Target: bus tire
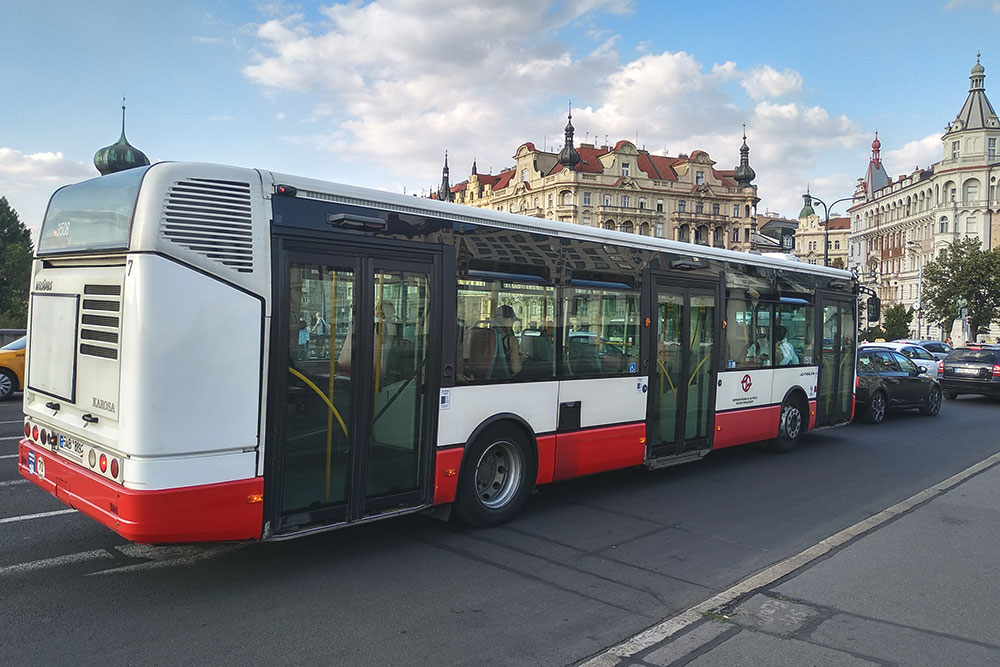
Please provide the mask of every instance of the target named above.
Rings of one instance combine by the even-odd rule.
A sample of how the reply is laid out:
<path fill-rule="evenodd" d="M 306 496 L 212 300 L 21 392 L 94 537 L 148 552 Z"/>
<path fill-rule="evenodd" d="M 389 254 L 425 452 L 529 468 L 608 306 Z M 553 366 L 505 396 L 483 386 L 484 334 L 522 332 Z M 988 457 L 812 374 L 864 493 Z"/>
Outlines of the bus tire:
<path fill-rule="evenodd" d="M 522 431 L 509 424 L 498 424 L 489 427 L 474 441 L 467 451 L 460 476 L 454 508 L 456 516 L 464 523 L 477 527 L 488 527 L 505 523 L 515 516 L 527 500 L 533 486 L 536 473 L 536 461 Z"/>
<path fill-rule="evenodd" d="M 786 453 L 797 447 L 800 443 L 808 425 L 806 414 L 806 410 L 803 406 L 803 402 L 797 396 L 788 396 L 782 404 L 779 418 L 778 433 L 777 437 L 768 443 L 768 450 L 779 453 Z"/>

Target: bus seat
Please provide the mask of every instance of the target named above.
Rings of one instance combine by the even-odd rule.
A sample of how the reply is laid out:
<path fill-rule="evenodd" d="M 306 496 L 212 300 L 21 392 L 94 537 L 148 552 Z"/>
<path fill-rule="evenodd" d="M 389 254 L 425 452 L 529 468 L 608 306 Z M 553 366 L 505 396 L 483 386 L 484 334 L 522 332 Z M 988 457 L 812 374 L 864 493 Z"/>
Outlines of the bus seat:
<path fill-rule="evenodd" d="M 492 328 L 475 328 L 470 330 L 469 347 L 469 361 L 465 369 L 475 380 L 490 379 L 496 358 L 498 340 L 496 331 Z"/>
<path fill-rule="evenodd" d="M 567 353 L 569 365 L 572 374 L 577 376 L 601 374 L 601 364 L 598 346 L 587 339 L 581 340 L 576 340 L 570 337 Z"/>

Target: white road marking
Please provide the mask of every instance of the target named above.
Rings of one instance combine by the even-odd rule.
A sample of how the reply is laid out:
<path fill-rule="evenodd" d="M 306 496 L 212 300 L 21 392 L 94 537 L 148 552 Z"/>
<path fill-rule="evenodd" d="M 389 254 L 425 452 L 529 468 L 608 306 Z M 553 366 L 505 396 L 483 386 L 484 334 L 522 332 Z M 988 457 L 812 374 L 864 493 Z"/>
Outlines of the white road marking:
<path fill-rule="evenodd" d="M 4 567 L 0 567 L 0 576 L 4 575 L 21 573 L 69 564 L 101 559 L 109 559 L 114 557 L 108 551 L 102 549 L 92 551 L 75 553 L 57 557 L 28 562 Z"/>
<path fill-rule="evenodd" d="M 144 562 L 90 573 L 86 576 L 96 576 L 170 567 L 191 563 L 215 557 L 244 547 L 247 544 L 237 544 L 178 546 L 154 546 L 131 543 L 114 547 L 126 557 L 150 559 Z"/>
<path fill-rule="evenodd" d="M 17 441 L 23 439 L 23 436 L 13 436 L 11 437 L 0 437 L 0 442 L 13 441 Z"/>
<path fill-rule="evenodd" d="M 66 509 L 61 510 L 11 517 L 0 519 L 0 524 L 29 520 L 77 512 L 75 509 Z"/>
<path fill-rule="evenodd" d="M 0 425 L 15 424 L 23 424 L 25 420 L 15 420 L 11 421 L 0 421 Z"/>
<path fill-rule="evenodd" d="M 19 454 L 12 454 L 10 455 L 0 455 L 0 459 L 18 458 Z"/>
<path fill-rule="evenodd" d="M 750 592 L 769 585 L 860 535 L 938 496 L 974 475 L 1000 462 L 999 452 L 949 478 L 833 535 L 794 556 L 790 557 L 714 596 L 678 615 L 661 622 L 583 663 L 580 667 L 612 667 L 619 664 L 622 660 L 673 636 L 690 625 L 702 619 L 706 613 L 714 611 Z"/>
<path fill-rule="evenodd" d="M 29 480 L 23 479 L 19 479 L 4 481 L 0 481 L 0 488 L 4 487 L 17 485 L 27 483 Z"/>

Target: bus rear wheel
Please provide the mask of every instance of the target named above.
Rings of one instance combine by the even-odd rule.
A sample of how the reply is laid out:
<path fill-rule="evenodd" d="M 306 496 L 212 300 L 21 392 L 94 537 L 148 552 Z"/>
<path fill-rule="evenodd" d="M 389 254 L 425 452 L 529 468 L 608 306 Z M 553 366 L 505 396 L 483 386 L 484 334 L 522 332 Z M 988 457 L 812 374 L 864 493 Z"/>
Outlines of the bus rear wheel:
<path fill-rule="evenodd" d="M 489 426 L 474 442 L 467 451 L 461 473 L 454 508 L 457 517 L 464 523 L 478 527 L 490 527 L 509 521 L 521 508 L 527 500 L 534 482 L 536 464 L 523 434 L 515 427 L 508 425 Z"/>
<path fill-rule="evenodd" d="M 807 427 L 806 412 L 800 400 L 794 397 L 788 397 L 782 404 L 779 420 L 778 437 L 768 443 L 768 448 L 772 451 L 780 453 L 787 453 L 799 445 Z"/>

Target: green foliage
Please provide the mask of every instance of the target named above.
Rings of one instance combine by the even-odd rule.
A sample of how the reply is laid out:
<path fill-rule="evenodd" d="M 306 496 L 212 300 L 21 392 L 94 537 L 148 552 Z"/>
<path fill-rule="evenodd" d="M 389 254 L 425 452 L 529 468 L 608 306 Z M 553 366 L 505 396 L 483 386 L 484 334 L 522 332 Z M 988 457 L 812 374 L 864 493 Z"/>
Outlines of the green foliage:
<path fill-rule="evenodd" d="M 938 322 L 946 331 L 951 330 L 954 320 L 959 317 L 958 301 L 963 298 L 967 303 L 970 336 L 973 340 L 979 334 L 988 330 L 990 323 L 1000 318 L 1000 250 L 982 250 L 978 239 L 971 238 L 956 241 L 945 248 L 937 259 L 927 264 L 923 269 L 922 303 L 928 322 Z"/>
<path fill-rule="evenodd" d="M 883 315 L 885 340 L 890 341 L 908 337 L 910 332 L 910 326 L 913 316 L 913 310 L 900 304 L 894 304 L 885 309 Z"/>
<path fill-rule="evenodd" d="M 878 325 L 861 330 L 859 334 L 859 340 L 863 342 L 874 342 L 877 340 L 883 340 L 881 341 L 889 340 L 886 335 L 886 332 Z"/>
<path fill-rule="evenodd" d="M 831 262 L 830 266 L 834 268 L 844 269 L 845 267 L 844 259 L 841 257 L 835 257 Z"/>
<path fill-rule="evenodd" d="M 10 206 L 5 196 L 0 198 L 0 328 L 24 328 L 26 324 L 31 265 L 33 250 L 29 231 L 19 219 L 18 215 Z"/>

